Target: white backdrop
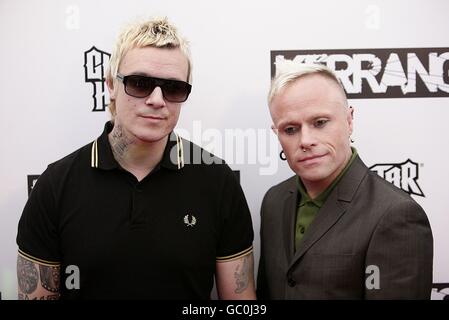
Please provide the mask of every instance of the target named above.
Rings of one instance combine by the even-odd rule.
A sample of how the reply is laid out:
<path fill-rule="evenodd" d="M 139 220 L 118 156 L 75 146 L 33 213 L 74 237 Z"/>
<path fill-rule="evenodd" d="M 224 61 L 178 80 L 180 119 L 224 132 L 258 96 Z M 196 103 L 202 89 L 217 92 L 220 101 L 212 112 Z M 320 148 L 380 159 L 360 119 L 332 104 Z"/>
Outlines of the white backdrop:
<path fill-rule="evenodd" d="M 240 171 L 240 180 L 251 210 L 254 224 L 256 269 L 259 256 L 259 210 L 263 195 L 269 187 L 292 175 L 286 163 L 278 159 L 279 150 L 274 136 L 269 129 L 271 124 L 266 101 L 270 78 L 270 53 L 274 50 L 337 50 L 396 48 L 448 48 L 449 2 L 445 0 L 421 1 L 417 0 L 383 1 L 287 1 L 200 1 L 166 0 L 90 1 L 73 0 L 50 1 L 0 0 L 0 71 L 0 127 L 3 133 L 0 137 L 0 291 L 3 299 L 15 299 L 17 289 L 15 272 L 17 223 L 28 195 L 27 176 L 41 174 L 46 166 L 96 138 L 109 116 L 108 112 L 93 112 L 93 84 L 85 81 L 84 53 L 93 47 L 110 53 L 118 32 L 125 23 L 139 16 L 167 16 L 190 41 L 193 58 L 193 90 L 189 100 L 183 107 L 177 131 L 227 160 L 232 168 Z M 412 195 L 427 211 L 433 231 L 435 244 L 434 275 L 435 288 L 431 296 L 438 300 L 449 294 L 448 217 L 449 198 L 447 194 L 449 144 L 446 132 L 449 115 L 449 100 L 446 93 L 441 97 L 370 99 L 351 99 L 355 112 L 354 144 L 366 165 L 389 164 L 399 167 L 410 158 L 419 174 L 415 181 L 425 196 Z M 444 62 L 440 76 L 449 86 L 448 62 Z M 239 148 L 239 141 L 247 144 Z"/>

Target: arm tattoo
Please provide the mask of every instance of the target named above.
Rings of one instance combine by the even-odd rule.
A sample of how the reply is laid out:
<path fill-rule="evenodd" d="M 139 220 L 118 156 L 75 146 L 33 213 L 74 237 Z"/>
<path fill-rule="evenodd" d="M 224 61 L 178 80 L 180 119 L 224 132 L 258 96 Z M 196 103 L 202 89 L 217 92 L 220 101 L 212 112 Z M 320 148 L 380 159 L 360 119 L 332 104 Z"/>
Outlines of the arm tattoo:
<path fill-rule="evenodd" d="M 115 125 L 112 131 L 110 142 L 113 153 L 115 157 L 118 157 L 118 159 L 122 158 L 133 141 L 127 137 L 123 131 L 123 128 L 119 125 Z"/>
<path fill-rule="evenodd" d="M 249 257 L 247 254 L 243 259 L 243 263 L 238 265 L 237 264 L 236 270 L 234 274 L 236 281 L 237 288 L 235 289 L 235 293 L 241 293 L 248 287 L 249 281 L 249 276 L 250 268 Z"/>
<path fill-rule="evenodd" d="M 38 283 L 39 278 L 38 271 L 33 262 L 30 261 L 18 255 L 17 264 L 17 272 L 18 284 L 20 291 L 27 295 L 32 293 L 36 290 Z"/>
<path fill-rule="evenodd" d="M 45 295 L 40 297 L 39 300 L 59 300 L 60 296 L 59 294 L 55 294 L 53 295 L 49 295 L 45 296 Z M 19 300 L 38 300 L 37 296 L 31 299 L 30 299 L 28 295 L 20 293 L 19 292 L 18 298 L 19 296 Z"/>
<path fill-rule="evenodd" d="M 60 278 L 60 267 L 58 266 L 51 266 L 39 265 L 41 283 L 43 287 L 44 288 L 49 291 L 55 293 L 59 292 Z"/>

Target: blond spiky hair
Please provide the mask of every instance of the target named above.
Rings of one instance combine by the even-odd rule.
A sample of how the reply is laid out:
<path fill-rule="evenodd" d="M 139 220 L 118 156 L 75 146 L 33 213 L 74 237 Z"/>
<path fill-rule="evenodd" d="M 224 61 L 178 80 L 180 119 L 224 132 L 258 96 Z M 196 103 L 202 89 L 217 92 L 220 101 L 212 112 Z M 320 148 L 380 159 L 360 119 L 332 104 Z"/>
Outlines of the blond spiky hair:
<path fill-rule="evenodd" d="M 135 21 L 126 26 L 119 35 L 114 49 L 111 56 L 106 76 L 109 81 L 113 81 L 115 86 L 117 73 L 122 59 L 130 49 L 135 48 L 147 47 L 147 46 L 159 48 L 180 48 L 188 60 L 188 76 L 187 81 L 191 84 L 191 75 L 192 65 L 188 42 L 179 34 L 175 26 L 170 23 L 166 17 L 162 18 L 157 18 Z M 109 107 L 112 117 L 115 117 L 115 101 L 111 101 Z"/>

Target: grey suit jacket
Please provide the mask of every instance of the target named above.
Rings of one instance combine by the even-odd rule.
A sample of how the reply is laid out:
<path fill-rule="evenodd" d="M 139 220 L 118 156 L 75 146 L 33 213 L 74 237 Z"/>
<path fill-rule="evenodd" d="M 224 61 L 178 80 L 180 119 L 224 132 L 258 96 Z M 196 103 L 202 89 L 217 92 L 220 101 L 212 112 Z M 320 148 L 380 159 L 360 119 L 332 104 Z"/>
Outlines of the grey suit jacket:
<path fill-rule="evenodd" d="M 306 232 L 295 253 L 294 246 L 294 231 L 297 209 L 298 193 L 295 176 L 271 188 L 265 195 L 261 210 L 261 255 L 258 273 L 257 286 L 258 298 L 265 299 L 429 299 L 432 285 L 433 241 L 431 229 L 426 215 L 422 208 L 407 194 L 369 170 L 358 156 L 331 193 Z"/>

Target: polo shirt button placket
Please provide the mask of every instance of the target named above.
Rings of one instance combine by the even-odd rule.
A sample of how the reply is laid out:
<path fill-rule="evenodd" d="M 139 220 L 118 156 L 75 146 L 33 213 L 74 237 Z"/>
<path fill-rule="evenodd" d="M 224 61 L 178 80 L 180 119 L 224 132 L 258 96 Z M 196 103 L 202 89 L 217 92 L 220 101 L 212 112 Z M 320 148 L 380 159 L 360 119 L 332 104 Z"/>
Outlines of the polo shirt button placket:
<path fill-rule="evenodd" d="M 136 193 L 142 193 L 143 189 L 142 186 L 143 185 L 139 182 L 135 184 L 134 189 Z"/>
<path fill-rule="evenodd" d="M 131 224 L 134 225 L 140 225 L 144 223 L 146 218 L 145 217 L 143 213 L 144 199 L 145 197 L 143 193 L 144 192 L 143 187 L 140 183 L 138 183 L 134 185 L 133 196 L 133 201 L 131 215 Z"/>

